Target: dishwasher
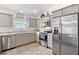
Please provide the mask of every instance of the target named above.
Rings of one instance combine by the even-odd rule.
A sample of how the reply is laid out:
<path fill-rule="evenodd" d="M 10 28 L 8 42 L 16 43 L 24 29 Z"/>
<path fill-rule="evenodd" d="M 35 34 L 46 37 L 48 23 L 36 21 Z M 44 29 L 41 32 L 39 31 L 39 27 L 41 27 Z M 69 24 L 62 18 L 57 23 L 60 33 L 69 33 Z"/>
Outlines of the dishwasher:
<path fill-rule="evenodd" d="M 15 36 L 13 35 L 4 35 L 6 36 L 2 36 L 2 41 L 1 39 L 2 43 L 2 50 L 7 50 L 15 47 Z"/>

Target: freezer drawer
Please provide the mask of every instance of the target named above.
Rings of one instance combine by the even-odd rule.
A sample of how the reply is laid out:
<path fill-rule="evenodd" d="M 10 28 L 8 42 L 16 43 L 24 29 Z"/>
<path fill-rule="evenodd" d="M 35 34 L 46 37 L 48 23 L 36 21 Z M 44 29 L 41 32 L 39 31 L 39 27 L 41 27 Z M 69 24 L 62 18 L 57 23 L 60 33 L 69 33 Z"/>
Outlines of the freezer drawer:
<path fill-rule="evenodd" d="M 77 55 L 78 53 L 78 48 L 77 43 L 78 45 L 78 40 L 77 35 L 72 35 L 66 34 L 62 34 L 61 49 L 61 55 Z"/>

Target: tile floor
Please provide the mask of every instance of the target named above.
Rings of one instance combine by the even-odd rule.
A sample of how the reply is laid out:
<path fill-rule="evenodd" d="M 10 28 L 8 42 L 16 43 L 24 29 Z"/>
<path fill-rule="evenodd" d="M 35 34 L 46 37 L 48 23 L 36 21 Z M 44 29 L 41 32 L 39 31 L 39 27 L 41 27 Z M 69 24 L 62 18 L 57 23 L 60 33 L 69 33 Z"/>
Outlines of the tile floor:
<path fill-rule="evenodd" d="M 14 49 L 13 49 L 0 53 L 0 55 L 53 55 L 52 52 L 52 50 L 51 49 L 40 46 L 37 42 L 35 42 L 33 43 L 19 47 L 18 47 Z"/>

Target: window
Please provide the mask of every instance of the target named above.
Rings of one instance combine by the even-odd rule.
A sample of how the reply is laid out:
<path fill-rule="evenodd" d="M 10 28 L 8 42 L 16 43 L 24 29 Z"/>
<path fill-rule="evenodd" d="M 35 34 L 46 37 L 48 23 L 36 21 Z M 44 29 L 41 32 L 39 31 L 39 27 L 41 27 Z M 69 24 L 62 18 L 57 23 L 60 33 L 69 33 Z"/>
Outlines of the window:
<path fill-rule="evenodd" d="M 15 22 L 16 29 L 26 29 L 27 27 L 27 21 L 25 20 L 16 20 L 16 24 Z"/>

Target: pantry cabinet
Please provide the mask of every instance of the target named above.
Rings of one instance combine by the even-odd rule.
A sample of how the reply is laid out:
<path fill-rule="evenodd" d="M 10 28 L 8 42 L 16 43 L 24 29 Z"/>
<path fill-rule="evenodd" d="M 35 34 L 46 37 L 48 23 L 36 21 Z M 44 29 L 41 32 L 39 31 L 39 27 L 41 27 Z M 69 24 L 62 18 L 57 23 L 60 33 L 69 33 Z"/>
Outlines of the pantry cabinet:
<path fill-rule="evenodd" d="M 25 42 L 28 43 L 30 42 L 29 37 L 29 33 L 26 33 L 26 38 Z"/>

